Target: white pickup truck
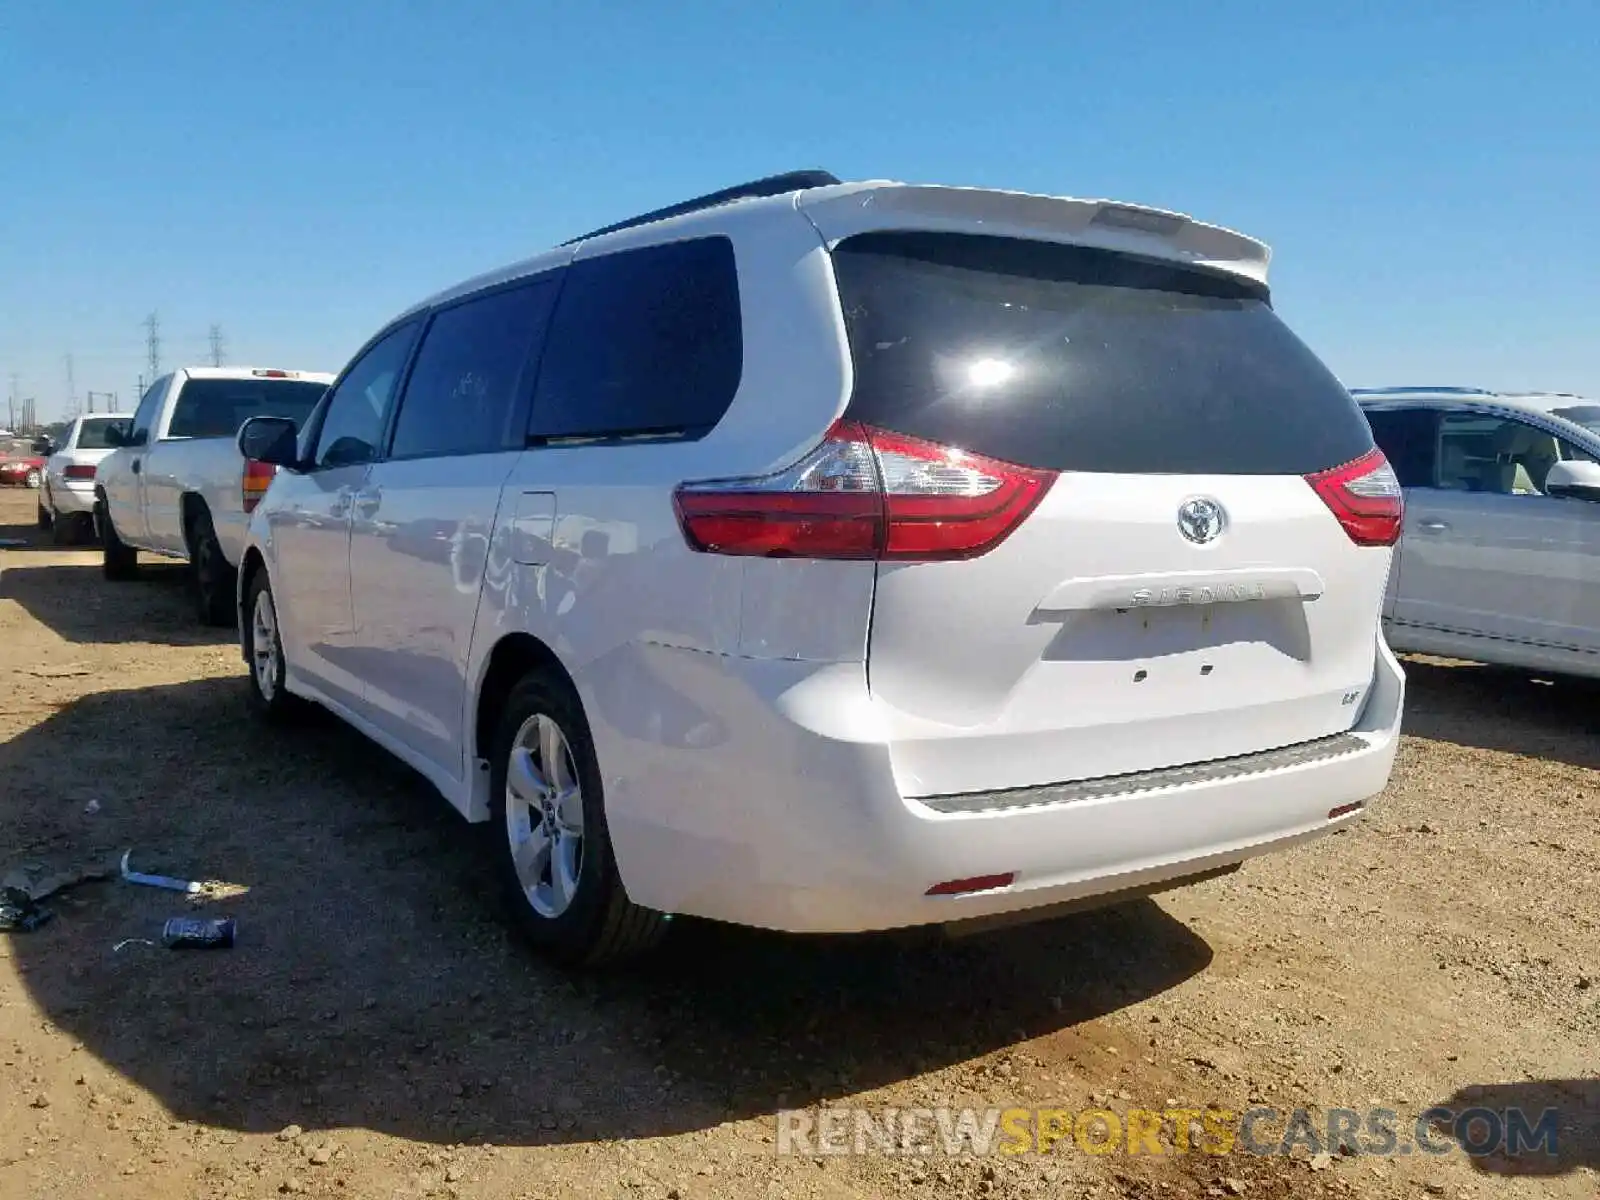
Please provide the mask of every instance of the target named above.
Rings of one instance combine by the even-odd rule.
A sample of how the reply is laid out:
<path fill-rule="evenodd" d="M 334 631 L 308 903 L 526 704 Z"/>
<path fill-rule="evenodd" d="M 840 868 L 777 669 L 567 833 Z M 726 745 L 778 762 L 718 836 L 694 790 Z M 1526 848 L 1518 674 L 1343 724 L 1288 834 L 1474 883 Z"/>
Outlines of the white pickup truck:
<path fill-rule="evenodd" d="M 234 439 L 239 428 L 250 416 L 283 416 L 302 424 L 334 378 L 332 374 L 240 367 L 179 369 L 158 379 L 143 397 L 126 430 L 113 437 L 118 447 L 99 464 L 95 478 L 95 524 L 103 550 L 104 573 L 108 579 L 123 580 L 137 575 L 136 552 L 142 551 L 189 561 L 198 616 L 205 624 L 230 625 L 236 620 L 234 580 L 250 512 L 270 481 L 272 468 L 245 462 Z"/>

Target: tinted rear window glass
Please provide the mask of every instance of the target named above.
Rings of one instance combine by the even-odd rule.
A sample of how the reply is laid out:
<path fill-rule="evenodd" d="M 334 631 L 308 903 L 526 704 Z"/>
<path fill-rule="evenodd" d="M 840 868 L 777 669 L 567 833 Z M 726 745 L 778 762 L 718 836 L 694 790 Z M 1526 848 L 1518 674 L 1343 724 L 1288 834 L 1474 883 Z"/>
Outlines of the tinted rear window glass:
<path fill-rule="evenodd" d="M 1313 353 L 1281 322 L 1261 292 L 1247 284 L 1104 251 L 993 237 L 928 233 L 879 233 L 848 239 L 835 252 L 835 266 L 857 376 L 850 415 L 885 428 L 1025 465 L 1061 470 L 1125 473 L 1303 474 L 1355 459 L 1373 446 L 1367 423 L 1350 395 Z"/>
<path fill-rule="evenodd" d="M 1435 482 L 1434 462 L 1438 437 L 1436 412 L 1424 409 L 1369 411 L 1367 415 L 1377 444 L 1391 464 L 1401 485 L 1405 487 L 1433 487 Z"/>
<path fill-rule="evenodd" d="M 327 384 L 292 380 L 211 378 L 188 380 L 182 384 L 166 436 L 176 438 L 233 437 L 247 418 L 259 415 L 283 416 L 302 424 L 326 390 Z"/>
<path fill-rule="evenodd" d="M 565 438 L 700 434 L 712 428 L 728 410 L 742 375 L 743 351 L 737 275 L 731 242 L 720 236 L 620 252 L 572 263 L 553 318 L 540 369 L 529 434 L 538 438 Z"/>
<path fill-rule="evenodd" d="M 107 439 L 109 430 L 115 427 L 127 428 L 130 422 L 126 419 L 101 418 L 99 419 L 85 419 L 80 427 L 76 447 L 85 450 L 106 450 L 115 448 Z"/>

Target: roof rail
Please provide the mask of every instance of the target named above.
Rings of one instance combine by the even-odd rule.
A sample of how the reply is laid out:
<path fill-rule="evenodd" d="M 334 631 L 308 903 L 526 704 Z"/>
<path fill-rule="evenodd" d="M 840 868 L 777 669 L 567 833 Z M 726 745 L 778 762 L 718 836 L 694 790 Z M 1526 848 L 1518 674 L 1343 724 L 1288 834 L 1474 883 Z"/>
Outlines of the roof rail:
<path fill-rule="evenodd" d="M 1383 395 L 1395 395 L 1419 393 L 1478 395 L 1493 395 L 1497 393 L 1484 389 L 1471 387 L 1447 386 L 1419 386 L 1415 387 L 1359 388 L 1348 389 L 1352 395 L 1378 396 Z"/>
<path fill-rule="evenodd" d="M 568 246 L 593 238 L 742 199 L 781 195 L 790 192 L 839 184 L 841 180 L 830 173 L 819 169 L 808 169 L 783 173 L 737 185 L 612 224 L 568 240 L 561 245 Z"/>

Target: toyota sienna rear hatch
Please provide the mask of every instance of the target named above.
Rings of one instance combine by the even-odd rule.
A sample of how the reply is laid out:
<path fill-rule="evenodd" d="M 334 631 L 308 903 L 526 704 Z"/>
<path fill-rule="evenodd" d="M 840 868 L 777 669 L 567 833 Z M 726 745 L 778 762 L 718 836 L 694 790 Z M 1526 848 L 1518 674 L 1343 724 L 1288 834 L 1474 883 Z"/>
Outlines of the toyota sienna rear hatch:
<path fill-rule="evenodd" d="M 1198 763 L 1307 742 L 1352 728 L 1374 674 L 1380 608 L 1400 515 L 1400 492 L 1359 408 L 1332 374 L 1275 314 L 1264 286 L 1254 280 L 1101 249 L 962 232 L 863 232 L 836 244 L 832 255 L 854 370 L 853 397 L 829 440 L 875 466 L 884 506 L 867 661 L 869 688 L 885 714 L 899 787 L 911 798 L 1027 787 Z"/>

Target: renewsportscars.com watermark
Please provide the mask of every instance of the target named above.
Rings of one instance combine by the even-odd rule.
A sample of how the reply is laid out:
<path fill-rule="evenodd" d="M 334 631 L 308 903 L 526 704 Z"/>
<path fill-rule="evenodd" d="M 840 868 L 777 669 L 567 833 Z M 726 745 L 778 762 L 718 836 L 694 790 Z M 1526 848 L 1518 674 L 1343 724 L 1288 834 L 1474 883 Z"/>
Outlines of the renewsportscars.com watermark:
<path fill-rule="evenodd" d="M 1039 1154 L 1074 1150 L 1091 1155 L 1249 1154 L 1263 1156 L 1338 1154 L 1390 1157 L 1416 1154 L 1523 1157 L 1538 1154 L 1557 1157 L 1560 1111 L 1548 1108 L 1534 1116 L 1518 1108 L 1430 1108 L 1408 1119 L 1392 1109 L 1327 1109 L 1315 1120 L 1310 1110 L 1187 1108 L 1139 1109 L 1012 1107 L 867 1108 L 839 1107 L 778 1112 L 776 1149 L 779 1155 L 828 1155 L 971 1156 Z"/>

